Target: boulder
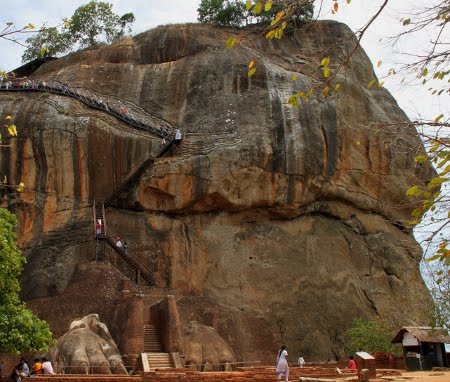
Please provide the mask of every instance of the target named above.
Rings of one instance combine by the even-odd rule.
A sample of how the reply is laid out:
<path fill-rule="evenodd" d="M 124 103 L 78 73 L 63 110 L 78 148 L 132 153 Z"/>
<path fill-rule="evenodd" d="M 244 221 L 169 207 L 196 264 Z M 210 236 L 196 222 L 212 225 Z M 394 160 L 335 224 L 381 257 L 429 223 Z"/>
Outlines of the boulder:
<path fill-rule="evenodd" d="M 357 41 L 348 27 L 337 22 L 320 21 L 278 41 L 261 38 L 253 28 L 242 30 L 243 42 L 230 51 L 224 43 L 233 31 L 200 24 L 163 26 L 97 49 L 86 49 L 46 63 L 29 77 L 44 80 L 55 79 L 128 101 L 184 130 L 183 144 L 155 162 L 140 179 L 139 184 L 107 212 L 108 231 L 118 233 L 129 242 L 129 250 L 149 266 L 159 286 L 187 297 L 186 315 L 192 313 L 199 322 L 217 329 L 231 344 L 237 360 L 265 360 L 272 363 L 279 343 L 286 343 L 292 354 L 305 354 L 311 361 L 345 358 L 345 333 L 356 317 L 370 318 L 391 306 L 402 306 L 397 318 L 404 324 L 426 322 L 427 311 L 413 303 L 429 299 L 418 268 L 422 252 L 407 223 L 418 202 L 404 196 L 407 189 L 415 184 L 424 184 L 434 173 L 428 165 L 415 163 L 414 156 L 424 150 L 418 135 L 407 125 L 409 120 L 386 89 L 366 86 L 375 76 L 371 62 L 361 48 L 357 48 L 346 68 L 337 72 L 338 64 L 353 48 Z M 28 192 L 9 195 L 4 202 L 19 215 L 18 239 L 28 259 L 22 279 L 23 296 L 30 302 L 38 298 L 57 298 L 72 285 L 78 265 L 94 259 L 95 242 L 92 223 L 92 203 L 108 196 L 148 158 L 156 154 L 161 140 L 100 111 L 89 108 L 73 98 L 43 93 L 1 93 L 0 113 L 12 115 L 20 133 L 11 150 L 2 149 L 0 168 L 12 183 L 25 182 Z M 298 107 L 292 107 L 286 102 L 293 93 L 313 91 L 308 103 L 302 98 Z M 330 82 L 323 80 L 320 60 L 329 55 L 331 72 L 337 76 Z M 322 98 L 321 89 L 341 83 L 340 90 Z M 249 79 L 246 68 L 253 58 L 257 63 L 256 73 Z M 93 289 L 90 296 L 101 305 L 101 294 Z M 127 341 L 120 330 L 114 334 L 120 343 Z M 200 309 L 207 299 L 214 308 Z M 74 298 L 67 303 L 76 306 Z"/>

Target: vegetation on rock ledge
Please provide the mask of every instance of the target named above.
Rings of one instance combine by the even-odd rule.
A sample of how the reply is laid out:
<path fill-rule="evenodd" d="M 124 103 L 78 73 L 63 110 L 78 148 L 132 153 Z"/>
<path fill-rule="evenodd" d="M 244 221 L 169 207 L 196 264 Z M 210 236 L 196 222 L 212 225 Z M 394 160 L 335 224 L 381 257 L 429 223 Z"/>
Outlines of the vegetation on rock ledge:
<path fill-rule="evenodd" d="M 76 48 L 97 47 L 104 41 L 111 43 L 123 37 L 126 33 L 131 33 L 131 25 L 135 20 L 133 13 L 129 13 L 119 16 L 112 11 L 113 4 L 93 0 L 90 3 L 83 5 L 76 9 L 70 20 L 66 19 L 59 27 L 48 27 L 44 26 L 37 34 L 29 38 L 25 41 L 27 48 L 22 56 L 22 62 L 27 62 L 45 56 L 53 56 L 67 52 Z"/>

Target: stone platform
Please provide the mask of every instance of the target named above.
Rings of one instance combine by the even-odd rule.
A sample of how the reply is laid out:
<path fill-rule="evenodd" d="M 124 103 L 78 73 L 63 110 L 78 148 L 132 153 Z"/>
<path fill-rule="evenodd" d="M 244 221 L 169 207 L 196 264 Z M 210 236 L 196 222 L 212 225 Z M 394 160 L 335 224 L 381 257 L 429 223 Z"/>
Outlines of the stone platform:
<path fill-rule="evenodd" d="M 88 375 L 72 374 L 61 374 L 41 376 L 34 378 L 35 382 L 73 382 L 77 381 L 86 382 L 158 382 L 162 381 L 167 382 L 221 382 L 225 381 L 230 382 L 273 382 L 276 380 L 275 367 L 260 366 L 260 367 L 239 368 L 235 371 L 231 372 L 199 372 L 194 370 L 182 369 L 157 369 L 153 371 L 131 376 L 95 374 Z M 342 374 L 338 374 L 335 369 L 328 368 L 312 367 L 296 368 L 290 368 L 289 380 L 296 381 L 301 377 L 311 377 L 335 380 L 338 378 L 346 378 L 356 376 L 356 371 L 343 369 Z"/>

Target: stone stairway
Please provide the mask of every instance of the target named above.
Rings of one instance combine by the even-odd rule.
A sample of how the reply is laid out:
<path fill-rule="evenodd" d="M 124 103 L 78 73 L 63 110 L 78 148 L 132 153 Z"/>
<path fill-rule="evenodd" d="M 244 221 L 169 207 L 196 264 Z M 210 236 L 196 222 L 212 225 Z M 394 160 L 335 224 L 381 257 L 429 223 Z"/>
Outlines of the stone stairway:
<path fill-rule="evenodd" d="M 152 369 L 170 368 L 174 368 L 175 367 L 173 363 L 171 354 L 169 353 L 159 353 L 154 352 L 150 353 L 146 353 L 148 361 L 149 368 Z"/>
<path fill-rule="evenodd" d="M 158 330 L 154 325 L 144 325 L 144 352 L 143 356 L 146 357 L 148 364 L 148 368 L 150 369 L 171 368 L 175 367 L 171 353 L 164 353 L 162 347 Z"/>
<path fill-rule="evenodd" d="M 157 353 L 161 353 L 163 349 L 162 348 L 159 335 L 157 328 L 153 325 L 145 325 L 144 328 L 144 352 L 146 353 L 153 352 Z"/>

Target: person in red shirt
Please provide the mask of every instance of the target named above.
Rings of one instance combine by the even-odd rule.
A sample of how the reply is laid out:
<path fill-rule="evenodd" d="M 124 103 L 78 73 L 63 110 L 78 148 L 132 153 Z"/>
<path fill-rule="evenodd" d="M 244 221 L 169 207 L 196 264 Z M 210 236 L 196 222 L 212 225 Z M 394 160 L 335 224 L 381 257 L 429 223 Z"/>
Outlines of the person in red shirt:
<path fill-rule="evenodd" d="M 357 368 L 356 362 L 353 360 L 353 356 L 348 357 L 350 358 L 350 359 L 349 363 L 348 368 L 352 370 L 356 370 Z"/>

